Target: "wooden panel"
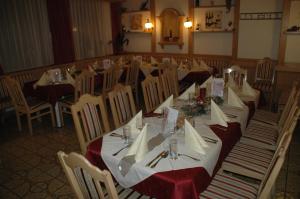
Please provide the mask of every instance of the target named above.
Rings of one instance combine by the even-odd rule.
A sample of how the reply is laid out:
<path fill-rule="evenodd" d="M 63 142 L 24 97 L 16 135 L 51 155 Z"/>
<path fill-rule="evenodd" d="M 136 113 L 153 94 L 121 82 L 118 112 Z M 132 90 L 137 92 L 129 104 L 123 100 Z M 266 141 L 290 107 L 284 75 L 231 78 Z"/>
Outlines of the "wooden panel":
<path fill-rule="evenodd" d="M 283 12 L 282 23 L 280 37 L 278 61 L 278 62 L 281 66 L 284 62 L 285 58 L 286 45 L 287 35 L 285 33 L 288 27 L 288 23 L 290 12 L 290 4 L 291 4 L 290 0 L 284 0 L 283 3 Z"/>

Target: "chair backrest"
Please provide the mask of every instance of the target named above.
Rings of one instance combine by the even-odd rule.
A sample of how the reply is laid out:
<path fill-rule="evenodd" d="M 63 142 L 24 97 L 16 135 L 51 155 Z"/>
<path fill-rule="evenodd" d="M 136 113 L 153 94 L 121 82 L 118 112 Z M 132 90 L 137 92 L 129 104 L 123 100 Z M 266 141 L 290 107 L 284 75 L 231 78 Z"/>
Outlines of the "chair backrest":
<path fill-rule="evenodd" d="M 102 92 L 105 93 L 111 90 L 112 90 L 113 87 L 117 84 L 118 80 L 118 75 L 120 74 L 115 74 L 116 71 L 115 66 L 111 66 L 111 67 L 104 71 L 104 73 Z"/>
<path fill-rule="evenodd" d="M 74 152 L 73 152 L 68 155 L 61 151 L 60 150 L 57 154 L 64 171 L 71 186 L 77 197 L 81 199 L 98 199 L 98 198 L 102 199 L 107 198 L 105 194 L 108 194 L 108 198 L 115 199 L 119 198 L 111 176 L 110 172 L 106 170 L 101 170 L 94 166 L 83 156 Z"/>
<path fill-rule="evenodd" d="M 139 71 L 140 62 L 139 62 L 135 60 L 133 60 L 131 64 L 127 69 L 126 73 L 126 77 L 125 84 L 127 85 L 136 86 L 137 84 L 138 79 Z"/>
<path fill-rule="evenodd" d="M 276 180 L 283 165 L 285 159 L 286 153 L 290 144 L 292 137 L 292 132 L 290 131 L 294 131 L 295 125 L 295 124 L 290 128 L 289 132 L 285 133 L 285 136 L 284 136 L 280 145 L 277 149 L 275 153 L 267 171 L 260 185 L 258 193 L 259 199 L 264 199 L 269 198 L 272 188 Z"/>
<path fill-rule="evenodd" d="M 75 103 L 81 95 L 85 94 L 89 94 L 94 95 L 94 90 L 95 80 L 94 82 L 95 77 L 95 73 L 90 71 L 86 69 L 85 69 L 79 74 L 81 75 L 76 76 L 75 81 Z"/>
<path fill-rule="evenodd" d="M 258 81 L 262 81 L 260 80 L 267 81 L 272 83 L 274 82 L 275 70 L 275 62 L 269 58 L 265 58 L 263 59 L 258 61 L 257 63 L 255 75 L 255 82 Z"/>
<path fill-rule="evenodd" d="M 297 97 L 298 94 L 298 98 L 299 96 L 299 92 L 297 93 L 297 90 L 298 82 L 294 82 L 293 86 L 291 90 L 287 101 L 281 114 L 278 124 L 280 126 L 282 126 L 286 117 L 287 117 L 288 113 L 289 112 L 291 108 L 293 103 L 298 100 Z"/>
<path fill-rule="evenodd" d="M 165 69 L 162 74 L 159 75 L 160 81 L 162 84 L 164 98 L 166 99 L 173 94 L 174 97 L 176 97 L 178 96 L 178 92 L 176 84 L 177 81 L 179 80 L 175 81 L 175 76 L 174 71 L 171 70 L 171 68 L 168 69 Z"/>
<path fill-rule="evenodd" d="M 110 106 L 112 113 L 115 126 L 117 128 L 126 123 L 136 114 L 136 107 L 135 105 L 131 87 L 127 85 L 128 86 L 125 86 L 121 84 L 117 84 L 112 91 L 108 93 L 109 98 Z"/>
<path fill-rule="evenodd" d="M 27 103 L 26 99 L 22 91 L 22 89 L 18 81 L 8 76 L 5 77 L 5 82 L 6 86 L 8 89 L 9 94 L 13 104 L 16 110 L 24 112 L 28 112 L 29 111 L 29 107 Z"/>
<path fill-rule="evenodd" d="M 223 77 L 226 83 L 228 80 L 230 75 L 237 85 L 240 87 L 243 85 L 244 80 L 247 80 L 247 70 L 245 69 L 243 69 L 236 65 L 234 65 L 229 68 L 223 70 Z"/>
<path fill-rule="evenodd" d="M 163 101 L 162 93 L 161 88 L 158 77 L 153 77 L 152 75 L 148 75 L 142 83 L 142 87 L 145 105 L 146 107 L 146 112 L 150 112 L 156 109 Z"/>
<path fill-rule="evenodd" d="M 102 96 L 92 96 L 88 94 L 83 94 L 75 104 L 71 106 L 71 110 L 73 119 L 75 126 L 76 131 L 79 141 L 82 153 L 85 154 L 87 145 L 93 140 L 97 138 L 110 131 L 107 114 Z"/>

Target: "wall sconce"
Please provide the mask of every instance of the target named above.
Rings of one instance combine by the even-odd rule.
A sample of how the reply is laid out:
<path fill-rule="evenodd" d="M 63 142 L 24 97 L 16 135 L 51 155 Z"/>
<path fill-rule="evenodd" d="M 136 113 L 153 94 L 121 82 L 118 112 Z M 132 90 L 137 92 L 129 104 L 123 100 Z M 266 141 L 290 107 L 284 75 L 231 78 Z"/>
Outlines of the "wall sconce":
<path fill-rule="evenodd" d="M 149 21 L 151 20 L 147 19 L 145 25 L 146 32 L 147 31 L 152 31 L 153 28 L 153 24 Z"/>
<path fill-rule="evenodd" d="M 192 22 L 189 17 L 187 17 L 185 22 L 184 23 L 184 27 L 190 29 L 188 28 L 192 28 L 192 24 L 193 26 Z"/>

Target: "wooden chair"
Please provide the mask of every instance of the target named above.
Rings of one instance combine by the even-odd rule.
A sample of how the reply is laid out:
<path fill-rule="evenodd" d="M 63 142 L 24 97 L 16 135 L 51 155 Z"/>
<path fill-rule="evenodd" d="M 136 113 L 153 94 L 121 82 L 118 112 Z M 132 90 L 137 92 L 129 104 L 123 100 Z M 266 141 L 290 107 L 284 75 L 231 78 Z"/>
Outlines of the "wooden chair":
<path fill-rule="evenodd" d="M 270 198 L 271 191 L 274 185 L 285 160 L 287 150 L 292 137 L 290 134 L 286 139 L 284 146 L 280 148 L 278 154 L 274 157 L 274 161 L 270 164 L 259 186 L 250 183 L 240 179 L 221 172 L 221 170 L 217 172 L 212 181 L 205 191 L 200 194 L 200 198 L 220 198 L 218 199 L 227 198 L 240 198 L 257 199 L 255 198 L 263 199 Z"/>
<path fill-rule="evenodd" d="M 125 85 L 127 85 L 131 86 L 132 90 L 135 94 L 136 103 L 139 104 L 138 89 L 138 78 L 139 72 L 140 62 L 136 61 L 132 61 L 131 65 L 127 68 L 126 75 Z"/>
<path fill-rule="evenodd" d="M 254 115 L 252 118 L 252 120 L 265 123 L 276 126 L 282 126 L 283 124 L 284 119 L 286 118 L 289 111 L 296 97 L 297 91 L 298 82 L 294 82 L 293 86 L 291 90 L 287 101 L 281 113 L 279 112 L 276 113 L 269 111 L 261 109 L 256 110 Z"/>
<path fill-rule="evenodd" d="M 120 71 L 119 71 L 120 69 L 117 65 L 113 66 L 104 71 L 103 78 L 102 93 L 101 93 L 104 99 L 106 99 L 107 95 L 107 93 L 111 91 L 113 88 L 118 82 L 119 75 Z"/>
<path fill-rule="evenodd" d="M 14 107 L 16 112 L 17 122 L 18 126 L 18 130 L 21 131 L 22 129 L 21 123 L 20 116 L 24 114 L 27 116 L 27 120 L 30 134 L 32 135 L 33 134 L 32 125 L 32 120 L 35 119 L 41 119 L 42 116 L 50 114 L 53 128 L 55 126 L 55 122 L 54 118 L 53 109 L 52 105 L 44 101 L 43 101 L 33 98 L 26 99 L 23 93 L 20 85 L 17 80 L 7 76 L 5 79 L 5 82 Z"/>
<path fill-rule="evenodd" d="M 229 172 L 234 173 L 245 176 L 260 180 L 264 179 L 264 176 L 267 171 L 267 169 L 274 160 L 282 147 L 284 147 L 290 143 L 286 143 L 289 139 L 286 137 L 291 137 L 297 124 L 297 120 L 300 112 L 298 109 L 298 113 L 294 115 L 289 127 L 283 134 L 283 136 L 281 137 L 275 152 L 265 149 L 258 148 L 255 146 L 249 145 L 242 143 L 237 143 L 233 148 L 224 161 L 222 165 L 222 169 Z"/>
<path fill-rule="evenodd" d="M 145 105 L 146 107 L 146 112 L 148 113 L 154 110 L 163 102 L 163 98 L 161 88 L 158 77 L 153 77 L 152 75 L 148 75 L 142 83 L 142 87 Z"/>
<path fill-rule="evenodd" d="M 71 110 L 74 123 L 82 154 L 85 154 L 87 145 L 94 140 L 102 136 L 106 133 L 110 131 L 110 127 L 108 121 L 107 113 L 102 96 L 92 96 L 88 94 L 83 94 L 75 104 L 71 106 Z"/>
<path fill-rule="evenodd" d="M 175 75 L 176 75 L 173 70 L 169 69 L 165 69 L 163 73 L 159 75 L 160 80 L 163 90 L 164 99 L 166 99 L 173 94 L 174 97 L 177 97 L 178 95 L 178 80 L 175 80 Z"/>
<path fill-rule="evenodd" d="M 263 93 L 266 98 L 267 102 L 271 102 L 273 95 L 273 87 L 275 75 L 275 62 L 269 58 L 265 58 L 263 59 L 258 61 L 257 63 L 255 75 L 255 79 L 253 87 L 263 92 Z"/>
<path fill-rule="evenodd" d="M 105 170 L 101 170 L 93 165 L 83 156 L 74 152 L 70 153 L 68 155 L 61 151 L 57 153 L 60 162 L 68 180 L 74 192 L 79 199 L 103 199 L 107 198 L 112 199 L 126 198 L 128 199 L 135 198 L 142 195 L 130 189 L 125 189 L 118 184 L 115 186 L 111 175 L 109 171 Z M 123 194 L 118 197 L 118 192 Z"/>
<path fill-rule="evenodd" d="M 74 87 L 75 91 L 74 90 L 74 95 L 72 96 L 67 97 L 61 100 L 60 99 L 59 107 L 61 116 L 61 120 L 63 126 L 64 124 L 63 113 L 70 114 L 71 114 L 71 106 L 78 101 L 79 97 L 84 94 L 89 94 L 94 95 L 94 79 L 95 73 L 87 70 L 83 70 L 80 75 L 78 75 L 75 79 L 75 83 Z"/>
<path fill-rule="evenodd" d="M 129 86 L 125 86 L 121 84 L 117 84 L 112 91 L 108 93 L 109 100 L 110 106 L 112 113 L 115 127 L 117 128 L 128 122 L 136 113 L 136 108 L 133 97 L 131 87 Z"/>
<path fill-rule="evenodd" d="M 246 144 L 255 146 L 259 148 L 262 148 L 270 150 L 275 150 L 283 134 L 290 126 L 293 119 L 295 113 L 297 113 L 297 106 L 299 98 L 300 91 L 299 90 L 295 100 L 288 113 L 286 118 L 284 118 L 282 126 L 275 126 L 260 122 L 258 122 L 251 120 L 245 132 L 239 141 Z"/>

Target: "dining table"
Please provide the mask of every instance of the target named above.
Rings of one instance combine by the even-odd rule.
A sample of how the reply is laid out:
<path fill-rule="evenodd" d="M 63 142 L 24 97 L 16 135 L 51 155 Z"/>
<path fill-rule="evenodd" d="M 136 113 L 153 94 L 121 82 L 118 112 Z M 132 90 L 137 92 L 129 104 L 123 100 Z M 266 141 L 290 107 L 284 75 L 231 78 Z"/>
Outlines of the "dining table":
<path fill-rule="evenodd" d="M 122 158 L 126 157 L 128 150 L 124 144 L 122 139 L 112 135 L 121 135 L 123 126 L 91 142 L 87 147 L 86 158 L 94 165 L 101 169 L 109 170 L 117 183 L 126 188 L 130 188 L 140 193 L 151 197 L 164 199 L 168 198 L 175 199 L 184 199 L 189 198 L 194 199 L 199 198 L 199 194 L 206 189 L 215 174 L 220 168 L 223 161 L 236 143 L 237 143 L 246 127 L 246 124 L 249 119 L 249 114 L 254 107 L 252 102 L 248 104 L 245 109 L 239 109 L 225 104 L 220 106 L 224 113 L 231 117 L 226 128 L 217 124 L 212 124 L 204 121 L 209 121 L 209 114 L 204 114 L 200 116 L 195 116 L 195 128 L 199 134 L 204 137 L 209 146 L 205 154 L 201 154 L 189 149 L 189 145 L 185 143 L 185 134 L 179 132 L 172 134 L 166 136 L 160 128 L 162 126 L 161 121 L 161 116 L 158 114 L 150 113 L 144 114 L 144 122 L 147 123 L 150 136 L 148 140 L 154 140 L 158 137 L 163 137 L 162 141 L 155 144 L 141 162 L 133 164 L 128 173 L 123 175 L 119 168 Z M 166 144 L 170 139 L 175 137 L 178 141 L 179 145 L 179 151 L 185 156 L 179 157 L 176 161 L 169 158 L 163 158 L 155 168 L 151 168 L 147 167 L 147 163 L 166 149 Z M 188 102 L 176 100 L 177 108 L 182 106 Z M 112 155 L 121 149 L 117 156 Z M 193 160 L 198 158 L 199 161 Z"/>
<path fill-rule="evenodd" d="M 36 85 L 37 80 L 26 82 L 25 82 L 23 86 L 23 92 L 25 97 L 34 97 L 39 99 L 45 101 L 49 102 L 53 107 L 54 109 L 56 121 L 56 127 L 60 127 L 62 126 L 61 121 L 61 117 L 59 109 L 59 105 L 58 103 L 60 99 L 70 96 L 74 95 L 75 90 L 74 86 L 65 80 L 58 82 L 52 83 L 54 82 L 49 82 L 49 84 L 45 85 Z M 96 75 L 95 76 L 94 82 L 95 86 L 95 89 L 99 89 L 98 90 L 102 88 L 103 80 L 104 69 L 97 69 L 99 70 L 95 70 Z M 121 69 L 119 79 L 122 80 L 126 81 L 125 80 L 126 67 L 125 67 Z M 72 74 L 73 78 L 80 74 L 80 71 L 77 71 Z"/>

